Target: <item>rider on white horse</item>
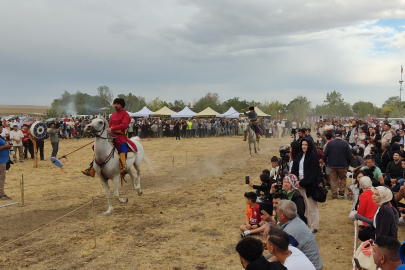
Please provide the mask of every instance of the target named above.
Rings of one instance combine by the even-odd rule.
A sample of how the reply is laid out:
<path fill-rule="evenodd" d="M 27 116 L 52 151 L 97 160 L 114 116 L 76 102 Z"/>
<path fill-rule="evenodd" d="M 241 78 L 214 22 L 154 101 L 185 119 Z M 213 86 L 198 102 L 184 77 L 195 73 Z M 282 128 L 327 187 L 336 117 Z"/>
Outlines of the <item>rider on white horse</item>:
<path fill-rule="evenodd" d="M 250 123 L 252 126 L 253 131 L 256 133 L 256 140 L 259 141 L 259 134 L 257 124 L 258 116 L 256 112 L 254 111 L 254 107 L 252 106 L 250 107 L 249 108 L 250 113 L 246 113 L 244 109 L 242 109 L 242 110 L 246 116 L 248 116 Z M 243 141 L 246 141 L 246 136 L 247 134 L 245 130 L 244 135 L 244 137 Z"/>
<path fill-rule="evenodd" d="M 120 172 L 123 176 L 128 173 L 126 167 L 126 158 L 128 151 L 127 143 L 133 151 L 138 151 L 135 145 L 130 139 L 129 141 L 125 133 L 127 128 L 128 128 L 131 118 L 127 112 L 123 108 L 125 107 L 125 103 L 124 99 L 116 98 L 113 103 L 115 111 L 111 116 L 107 132 L 111 132 L 114 139 L 115 146 L 119 153 L 120 161 Z M 88 169 L 81 172 L 88 176 L 95 177 L 95 171 L 93 167 L 93 161 Z"/>

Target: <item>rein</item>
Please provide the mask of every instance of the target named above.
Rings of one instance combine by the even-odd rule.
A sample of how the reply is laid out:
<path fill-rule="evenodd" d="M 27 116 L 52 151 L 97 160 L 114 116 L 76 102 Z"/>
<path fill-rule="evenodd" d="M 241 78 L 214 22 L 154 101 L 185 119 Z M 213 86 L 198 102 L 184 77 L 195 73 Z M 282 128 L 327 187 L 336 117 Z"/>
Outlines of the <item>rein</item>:
<path fill-rule="evenodd" d="M 95 131 L 92 125 L 91 128 L 95 133 L 94 134 L 95 137 L 103 139 L 108 139 L 108 136 L 104 137 L 101 136 L 101 135 L 106 129 L 106 124 L 104 120 L 103 123 L 103 127 L 101 131 Z M 100 132 L 100 134 L 95 134 L 99 132 Z"/>
<path fill-rule="evenodd" d="M 104 179 L 108 179 L 104 176 L 103 169 L 103 167 L 109 162 L 114 155 L 115 150 L 114 147 L 113 147 L 110 153 L 102 162 L 98 162 L 96 159 L 96 157 L 94 160 L 98 166 L 99 166 L 101 170 L 101 174 Z"/>

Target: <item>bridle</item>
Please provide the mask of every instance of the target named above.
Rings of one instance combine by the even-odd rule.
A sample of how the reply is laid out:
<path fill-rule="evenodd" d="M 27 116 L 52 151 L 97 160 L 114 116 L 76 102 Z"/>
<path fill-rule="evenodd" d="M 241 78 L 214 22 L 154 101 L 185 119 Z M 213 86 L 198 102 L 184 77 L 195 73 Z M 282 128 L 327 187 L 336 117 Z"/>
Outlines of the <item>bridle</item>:
<path fill-rule="evenodd" d="M 91 130 L 91 131 L 94 135 L 95 137 L 103 139 L 108 139 L 108 135 L 107 137 L 102 137 L 101 135 L 106 129 L 106 124 L 104 120 L 103 121 L 103 127 L 101 131 L 98 131 L 94 129 L 93 125 L 92 124 L 90 128 Z M 98 133 L 100 134 L 97 134 Z"/>

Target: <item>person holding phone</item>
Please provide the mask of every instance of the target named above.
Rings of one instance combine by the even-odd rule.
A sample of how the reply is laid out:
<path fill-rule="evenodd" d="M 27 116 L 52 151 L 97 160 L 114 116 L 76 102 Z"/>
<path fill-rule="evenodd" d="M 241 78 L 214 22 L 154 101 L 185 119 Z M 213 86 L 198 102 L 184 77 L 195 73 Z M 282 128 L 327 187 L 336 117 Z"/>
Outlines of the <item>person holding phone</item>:
<path fill-rule="evenodd" d="M 272 185 L 274 181 L 272 178 L 271 180 L 269 174 L 263 173 L 260 176 L 261 185 L 253 185 L 252 181 L 250 181 L 248 177 L 246 180 L 246 183 L 251 187 L 254 189 L 256 189 L 256 195 L 261 198 L 259 199 L 265 201 L 271 200 L 270 190 Z"/>

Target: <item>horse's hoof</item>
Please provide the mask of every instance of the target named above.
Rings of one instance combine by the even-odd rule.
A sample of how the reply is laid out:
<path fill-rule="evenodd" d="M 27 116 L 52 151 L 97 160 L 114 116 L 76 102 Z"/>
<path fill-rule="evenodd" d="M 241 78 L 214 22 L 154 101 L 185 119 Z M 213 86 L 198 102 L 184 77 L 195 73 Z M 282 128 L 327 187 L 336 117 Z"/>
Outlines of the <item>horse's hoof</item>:
<path fill-rule="evenodd" d="M 109 210 L 105 212 L 104 211 L 103 216 L 107 216 L 111 215 L 113 211 L 111 210 Z"/>
<path fill-rule="evenodd" d="M 138 190 L 138 195 L 142 195 L 143 193 L 141 189 Z"/>
<path fill-rule="evenodd" d="M 128 198 L 120 198 L 118 199 L 120 203 L 127 203 L 128 202 Z"/>

